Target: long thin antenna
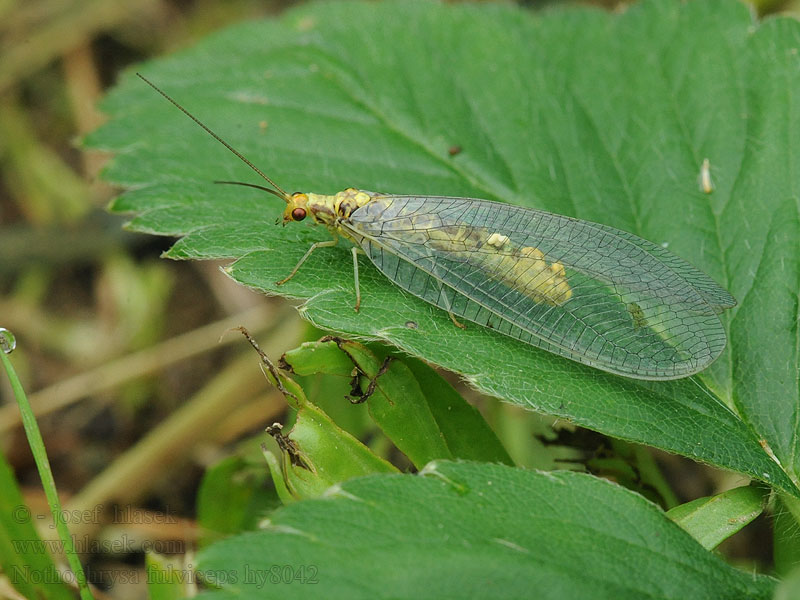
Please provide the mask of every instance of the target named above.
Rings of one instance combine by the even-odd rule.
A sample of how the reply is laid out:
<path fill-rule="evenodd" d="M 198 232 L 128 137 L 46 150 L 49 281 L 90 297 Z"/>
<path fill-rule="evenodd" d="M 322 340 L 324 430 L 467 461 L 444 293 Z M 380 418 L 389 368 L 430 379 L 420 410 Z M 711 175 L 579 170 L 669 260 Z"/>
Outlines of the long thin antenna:
<path fill-rule="evenodd" d="M 215 180 L 214 183 L 219 184 L 240 185 L 241 186 L 253 188 L 272 193 L 276 191 L 261 185 L 249 183 L 247 182 L 231 181 Z"/>
<path fill-rule="evenodd" d="M 275 188 L 274 190 L 261 186 L 257 186 L 250 184 L 241 184 L 264 190 L 282 199 L 288 203 L 292 197 L 287 193 L 248 159 L 208 127 L 170 96 L 138 72 L 135 74 L 202 128 L 216 140 L 224 146 Z"/>

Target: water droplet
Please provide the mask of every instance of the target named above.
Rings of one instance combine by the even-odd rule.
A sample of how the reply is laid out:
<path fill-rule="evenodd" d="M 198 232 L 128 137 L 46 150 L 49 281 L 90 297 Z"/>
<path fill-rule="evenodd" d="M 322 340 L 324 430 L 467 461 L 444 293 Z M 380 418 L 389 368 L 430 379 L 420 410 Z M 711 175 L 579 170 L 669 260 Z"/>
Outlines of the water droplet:
<path fill-rule="evenodd" d="M 14 335 L 8 330 L 4 328 L 0 327 L 0 348 L 4 353 L 9 354 L 16 348 L 16 339 Z"/>

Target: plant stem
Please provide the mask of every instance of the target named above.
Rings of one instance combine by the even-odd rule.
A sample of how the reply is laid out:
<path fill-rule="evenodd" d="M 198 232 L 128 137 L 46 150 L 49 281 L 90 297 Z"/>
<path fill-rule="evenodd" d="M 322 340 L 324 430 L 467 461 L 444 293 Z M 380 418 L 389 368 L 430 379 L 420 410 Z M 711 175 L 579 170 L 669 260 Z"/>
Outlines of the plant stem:
<path fill-rule="evenodd" d="M 49 506 L 70 567 L 75 575 L 82 600 L 92 600 L 93 596 L 89 590 L 85 574 L 75 549 L 58 496 L 56 487 L 41 434 L 22 385 L 7 354 L 0 349 L 0 358 L 7 373 L 9 380 L 20 410 L 24 429 L 35 460 Z"/>

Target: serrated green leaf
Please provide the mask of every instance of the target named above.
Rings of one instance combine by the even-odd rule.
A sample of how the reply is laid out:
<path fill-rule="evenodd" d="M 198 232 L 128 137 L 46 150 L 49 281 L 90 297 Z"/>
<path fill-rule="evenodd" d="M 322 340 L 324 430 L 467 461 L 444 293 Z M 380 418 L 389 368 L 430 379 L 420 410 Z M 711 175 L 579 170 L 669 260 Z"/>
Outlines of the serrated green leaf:
<path fill-rule="evenodd" d="M 424 392 L 432 414 L 454 458 L 477 461 L 495 462 L 510 465 L 514 464 L 508 453 L 476 408 L 467 402 L 454 388 L 428 365 L 419 360 L 407 358 L 404 362 Z"/>
<path fill-rule="evenodd" d="M 533 14 L 513 7 L 441 5 L 427 2 L 313 4 L 291 12 L 278 21 L 248 23 L 213 36 L 195 48 L 147 67 L 146 74 L 262 167 L 286 189 L 329 193 L 350 186 L 396 193 L 458 195 L 503 200 L 612 225 L 669 247 L 729 288 L 741 305 L 724 316 L 730 333 L 730 347 L 712 367 L 693 379 L 655 384 L 622 379 L 559 358 L 479 327 L 454 328 L 446 314 L 399 290 L 363 261 L 361 267 L 362 311 L 356 315 L 351 260 L 345 246 L 319 249 L 291 281 L 277 288 L 313 241 L 329 239 L 327 232 L 309 226 L 275 227 L 279 201 L 250 190 L 209 184 L 211 179 L 257 181 L 250 171 L 140 81 L 129 76 L 104 104 L 112 119 L 89 143 L 119 153 L 106 177 L 133 188 L 114 203 L 114 210 L 134 212 L 131 228 L 156 234 L 185 235 L 168 254 L 174 258 L 237 258 L 228 272 L 236 280 L 262 291 L 306 299 L 301 313 L 321 328 L 384 341 L 461 374 L 482 391 L 630 441 L 641 442 L 744 473 L 796 495 L 798 443 L 798 290 L 800 286 L 797 204 L 800 117 L 799 23 L 789 18 L 755 23 L 746 6 L 732 0 L 686 3 L 675 0 L 651 0 L 617 15 L 586 9 Z M 704 160 L 708 158 L 714 190 L 706 194 L 697 181 Z"/>
<path fill-rule="evenodd" d="M 374 421 L 395 445 L 419 468 L 436 459 L 465 459 L 514 464 L 479 412 L 465 401 L 451 386 L 429 367 L 416 360 L 393 357 L 387 362 L 362 344 L 345 340 L 328 340 L 304 344 L 299 348 L 285 353 L 281 360 L 295 373 L 304 375 L 317 370 L 349 376 L 355 366 L 361 377 L 360 388 Z"/>
<path fill-rule="evenodd" d="M 752 486 L 741 486 L 714 496 L 699 498 L 671 509 L 667 515 L 695 538 L 704 547 L 710 550 L 741 529 L 762 513 L 765 503 L 765 491 Z"/>
<path fill-rule="evenodd" d="M 281 367 L 288 369 L 291 373 L 303 376 L 319 373 L 348 377 L 352 376 L 354 367 L 353 362 L 345 353 L 340 350 L 335 341 L 321 341 L 305 342 L 297 348 L 287 351 L 281 358 Z"/>
<path fill-rule="evenodd" d="M 210 598 L 440 598 L 500 597 L 505 598 L 770 598 L 775 580 L 736 570 L 705 549 L 671 521 L 657 507 L 640 496 L 604 480 L 572 472 L 538 473 L 499 465 L 437 462 L 428 466 L 420 476 L 382 476 L 352 480 L 330 491 L 326 498 L 293 504 L 275 513 L 267 529 L 224 540 L 198 554 L 199 571 L 223 587 Z M 318 585 L 306 580 L 283 581 L 294 574 L 313 574 Z"/>
<path fill-rule="evenodd" d="M 278 431 L 274 435 L 283 442 L 277 445 L 282 461 L 267 459 L 276 488 L 282 501 L 288 501 L 287 493 L 297 499 L 319 496 L 332 485 L 355 477 L 373 473 L 392 473 L 398 471 L 395 467 L 372 452 L 360 442 L 338 426 L 321 410 L 309 402 L 303 401 L 297 412 L 294 424 L 286 437 Z"/>
<path fill-rule="evenodd" d="M 262 444 L 262 450 L 271 473 L 278 496 L 285 503 L 299 499 L 317 497 L 331 486 L 355 477 L 376 473 L 396 473 L 398 468 L 374 453 L 357 439 L 340 427 L 321 409 L 308 401 L 301 386 L 273 365 L 266 356 L 262 354 L 263 371 L 268 380 L 279 389 L 292 407 L 296 409 L 293 425 L 288 433 L 283 433 L 280 423 L 269 427 L 266 431 L 274 438 L 275 453 Z"/>

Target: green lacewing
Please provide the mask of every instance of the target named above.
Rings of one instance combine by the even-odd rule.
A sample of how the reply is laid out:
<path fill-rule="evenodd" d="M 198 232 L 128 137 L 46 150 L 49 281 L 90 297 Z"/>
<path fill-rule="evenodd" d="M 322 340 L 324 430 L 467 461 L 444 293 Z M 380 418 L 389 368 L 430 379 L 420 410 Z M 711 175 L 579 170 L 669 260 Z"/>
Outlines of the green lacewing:
<path fill-rule="evenodd" d="M 316 248 L 335 245 L 340 237 L 352 243 L 357 311 L 360 303 L 357 253 L 364 253 L 378 270 L 400 288 L 448 312 L 455 325 L 464 327 L 458 319 L 469 321 L 570 359 L 609 372 L 636 379 L 665 380 L 687 377 L 707 367 L 722 353 L 728 339 L 719 313 L 736 305 L 735 299 L 709 276 L 662 247 L 612 227 L 542 211 L 472 198 L 385 194 L 350 188 L 336 194 L 286 193 L 261 170 L 154 84 L 139 76 L 265 180 L 271 187 L 241 182 L 225 182 L 261 189 L 284 200 L 283 224 L 302 221 L 308 217 L 331 232 L 332 240 L 314 243 L 280 285 L 294 277 Z"/>

